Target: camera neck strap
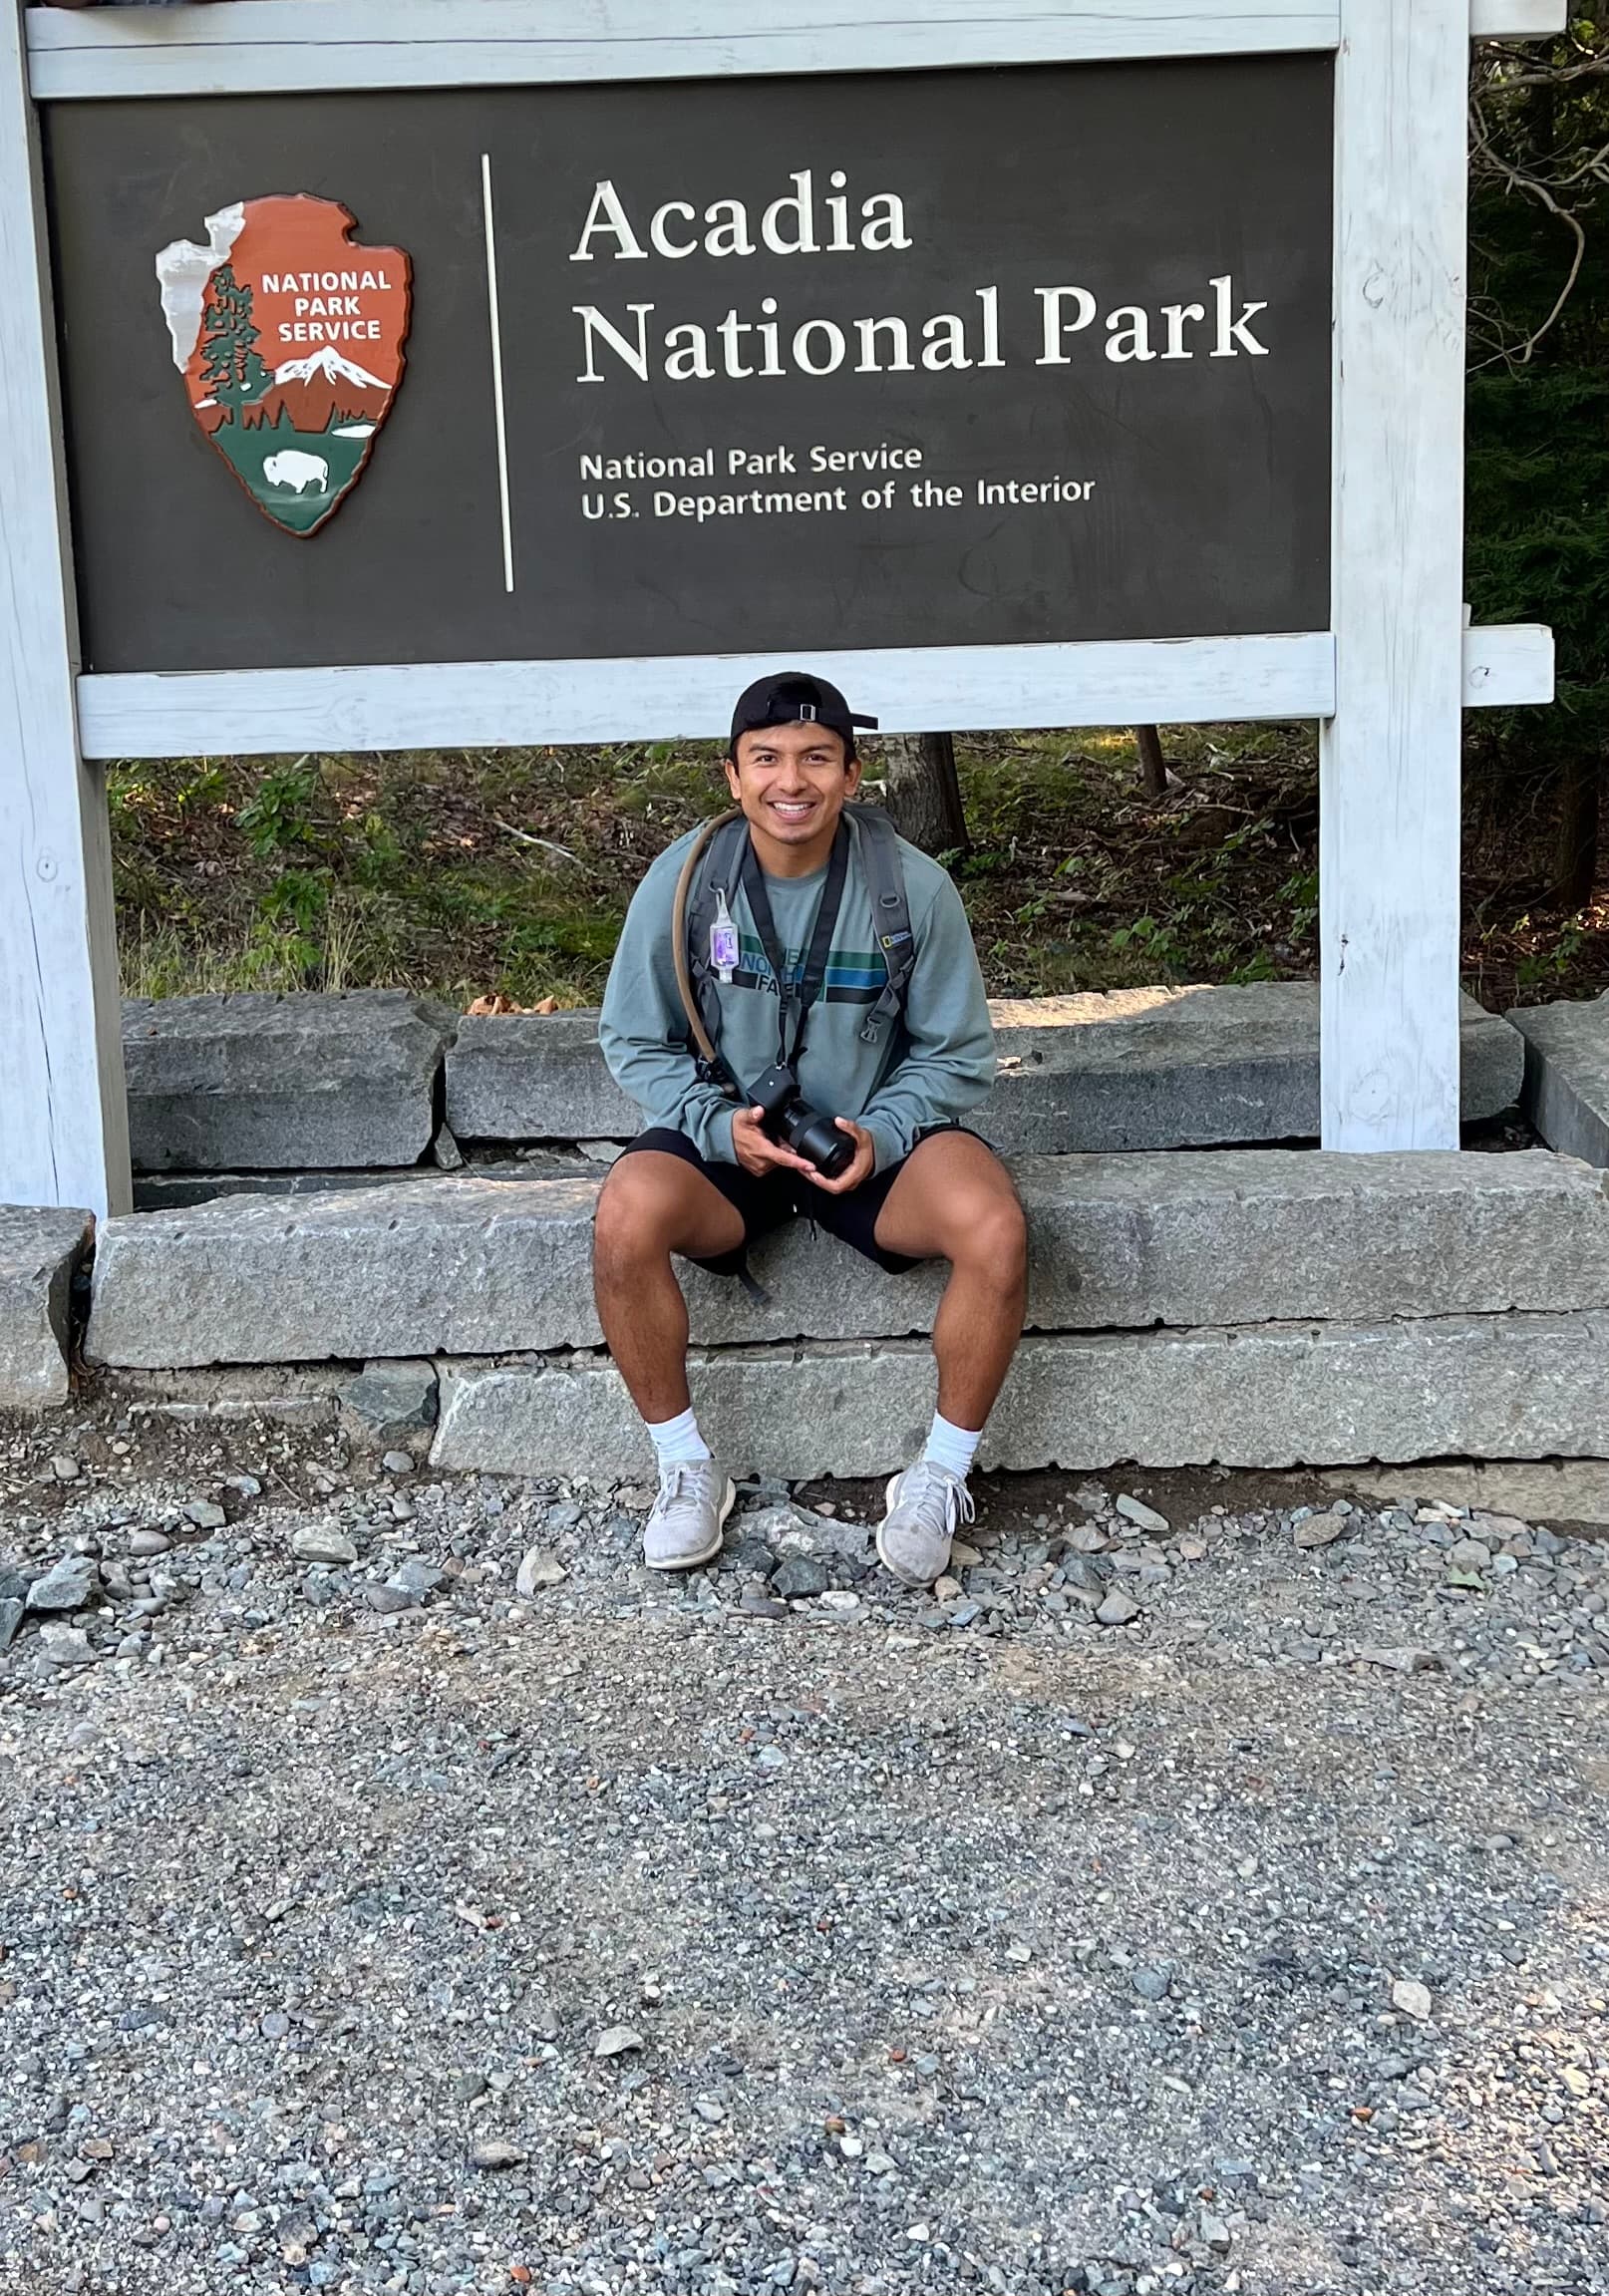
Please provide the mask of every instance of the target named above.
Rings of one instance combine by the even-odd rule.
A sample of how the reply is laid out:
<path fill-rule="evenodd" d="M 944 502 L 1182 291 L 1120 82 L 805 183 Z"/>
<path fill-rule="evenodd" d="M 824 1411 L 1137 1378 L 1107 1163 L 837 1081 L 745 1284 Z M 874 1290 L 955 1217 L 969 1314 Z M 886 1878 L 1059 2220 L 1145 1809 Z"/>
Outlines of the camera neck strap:
<path fill-rule="evenodd" d="M 779 990 L 779 1060 L 792 1069 L 802 1055 L 807 1014 L 822 992 L 833 937 L 841 906 L 849 855 L 849 830 L 840 817 L 804 969 L 795 993 L 790 986 L 765 880 L 751 837 L 746 838 L 740 877 L 767 960 Z M 798 1007 L 792 1049 L 787 1038 L 790 1007 Z"/>

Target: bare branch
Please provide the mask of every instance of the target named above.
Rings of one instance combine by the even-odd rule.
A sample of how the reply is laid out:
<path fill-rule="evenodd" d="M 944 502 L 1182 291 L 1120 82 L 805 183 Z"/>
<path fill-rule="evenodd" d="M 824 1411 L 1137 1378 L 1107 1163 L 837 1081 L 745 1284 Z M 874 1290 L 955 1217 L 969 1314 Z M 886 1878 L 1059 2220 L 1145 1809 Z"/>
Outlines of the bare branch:
<path fill-rule="evenodd" d="M 1592 55 L 1573 65 L 1494 76 L 1491 84 L 1493 93 L 1504 94 L 1541 86 L 1561 87 L 1589 77 L 1609 76 L 1609 57 Z"/>
<path fill-rule="evenodd" d="M 1524 366 L 1560 319 L 1580 278 L 1587 250 L 1586 228 L 1575 208 L 1578 196 L 1592 197 L 1609 178 L 1609 144 L 1581 148 L 1580 121 L 1593 117 L 1577 108 L 1567 116 L 1577 130 L 1559 149 L 1540 155 L 1533 150 L 1539 117 L 1533 105 L 1517 100 L 1540 88 L 1563 95 L 1587 82 L 1609 77 L 1609 27 L 1584 36 L 1575 30 L 1554 47 L 1555 60 L 1538 63 L 1533 54 L 1491 43 L 1477 44 L 1472 63 L 1470 105 L 1470 173 L 1537 203 L 1570 233 L 1572 250 L 1565 278 L 1545 318 L 1518 344 L 1505 341 L 1500 312 L 1489 302 L 1470 302 L 1470 327 L 1481 344 L 1494 346 L 1470 371 L 1498 364 Z M 1554 139 L 1560 134 L 1556 115 L 1547 115 Z"/>

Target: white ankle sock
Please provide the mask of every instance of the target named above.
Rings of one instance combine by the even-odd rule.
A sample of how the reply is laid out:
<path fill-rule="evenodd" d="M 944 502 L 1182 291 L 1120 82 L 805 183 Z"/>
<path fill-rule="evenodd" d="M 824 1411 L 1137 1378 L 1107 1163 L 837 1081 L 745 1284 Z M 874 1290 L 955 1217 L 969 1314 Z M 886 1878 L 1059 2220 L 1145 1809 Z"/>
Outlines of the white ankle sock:
<path fill-rule="evenodd" d="M 647 1430 L 654 1444 L 660 1469 L 679 1463 L 707 1462 L 712 1456 L 699 1431 L 694 1409 L 690 1408 L 681 1415 L 662 1423 L 647 1423 Z"/>
<path fill-rule="evenodd" d="M 935 1412 L 923 1457 L 925 1461 L 945 1469 L 965 1481 L 970 1472 L 983 1431 L 969 1431 L 954 1425 Z"/>

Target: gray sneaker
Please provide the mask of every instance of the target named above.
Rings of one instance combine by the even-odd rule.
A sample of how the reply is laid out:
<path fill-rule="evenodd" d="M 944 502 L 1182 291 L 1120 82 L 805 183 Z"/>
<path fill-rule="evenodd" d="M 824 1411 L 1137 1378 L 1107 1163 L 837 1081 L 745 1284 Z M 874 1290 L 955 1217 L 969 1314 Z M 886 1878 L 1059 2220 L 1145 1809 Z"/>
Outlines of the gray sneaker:
<path fill-rule="evenodd" d="M 662 1471 L 655 1504 L 646 1523 L 643 1540 L 644 1561 L 649 1568 L 670 1571 L 693 1569 L 711 1560 L 721 1550 L 724 1524 L 736 1501 L 735 1484 L 713 1461 L 673 1463 Z"/>
<path fill-rule="evenodd" d="M 923 1459 L 891 1479 L 886 1488 L 886 1512 L 876 1534 L 877 1551 L 886 1568 L 909 1586 L 928 1587 L 944 1572 L 950 1557 L 952 1539 L 958 1522 L 970 1523 L 974 1517 L 974 1503 L 965 1481 L 949 1471 Z"/>

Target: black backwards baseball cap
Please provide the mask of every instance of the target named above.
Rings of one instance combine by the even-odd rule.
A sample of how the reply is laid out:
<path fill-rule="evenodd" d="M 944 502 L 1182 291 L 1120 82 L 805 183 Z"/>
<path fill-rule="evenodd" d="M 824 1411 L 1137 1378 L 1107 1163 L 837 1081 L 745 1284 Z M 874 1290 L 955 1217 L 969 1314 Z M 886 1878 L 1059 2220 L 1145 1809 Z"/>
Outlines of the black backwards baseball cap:
<path fill-rule="evenodd" d="M 735 755 L 741 734 L 771 726 L 817 723 L 837 732 L 844 741 L 848 759 L 855 756 L 854 728 L 877 730 L 877 718 L 851 712 L 843 694 L 831 683 L 804 673 L 786 672 L 758 680 L 743 693 L 734 709 L 729 754 Z"/>

